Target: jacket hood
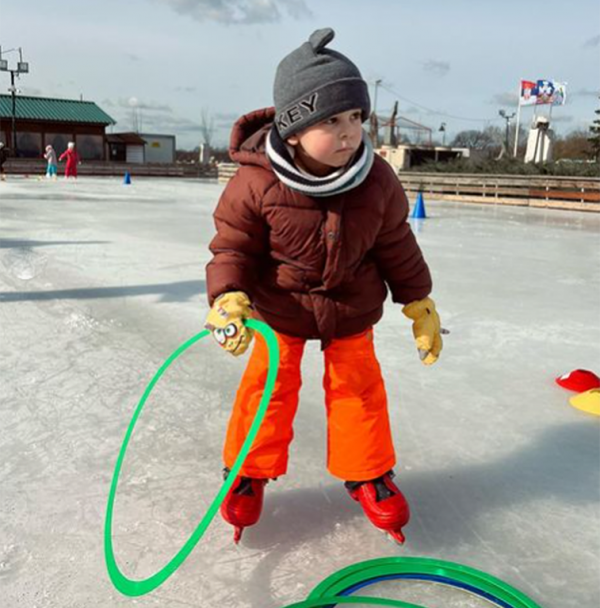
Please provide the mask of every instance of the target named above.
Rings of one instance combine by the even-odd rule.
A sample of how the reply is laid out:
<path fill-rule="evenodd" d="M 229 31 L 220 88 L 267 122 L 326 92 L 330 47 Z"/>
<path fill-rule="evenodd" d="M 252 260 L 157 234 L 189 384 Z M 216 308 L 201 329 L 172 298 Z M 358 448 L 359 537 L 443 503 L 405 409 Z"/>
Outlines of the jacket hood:
<path fill-rule="evenodd" d="M 266 137 L 274 122 L 275 112 L 274 106 L 250 112 L 238 119 L 234 125 L 230 138 L 229 153 L 231 160 L 242 165 L 256 165 L 270 169 L 271 165 L 265 153 Z"/>

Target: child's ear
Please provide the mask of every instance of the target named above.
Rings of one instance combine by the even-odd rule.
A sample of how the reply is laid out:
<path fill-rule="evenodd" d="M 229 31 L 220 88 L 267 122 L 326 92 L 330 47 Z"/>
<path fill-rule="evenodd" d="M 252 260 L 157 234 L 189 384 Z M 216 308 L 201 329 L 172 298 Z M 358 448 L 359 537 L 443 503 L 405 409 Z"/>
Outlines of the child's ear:
<path fill-rule="evenodd" d="M 297 136 L 298 135 L 291 135 L 286 141 L 286 143 L 293 146 L 297 146 L 299 144 L 299 140 Z"/>

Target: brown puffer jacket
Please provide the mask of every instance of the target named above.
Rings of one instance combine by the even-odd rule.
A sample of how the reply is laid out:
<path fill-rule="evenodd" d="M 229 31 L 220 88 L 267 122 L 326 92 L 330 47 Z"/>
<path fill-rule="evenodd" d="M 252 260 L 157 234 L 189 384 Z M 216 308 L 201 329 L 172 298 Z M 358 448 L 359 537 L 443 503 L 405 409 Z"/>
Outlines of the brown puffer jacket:
<path fill-rule="evenodd" d="M 230 291 L 245 291 L 250 297 L 260 318 L 277 331 L 292 336 L 321 340 L 324 349 L 332 339 L 360 333 L 380 320 L 389 286 L 393 301 L 403 304 L 426 297 L 431 291 L 430 273 L 407 221 L 408 203 L 403 188 L 389 165 L 376 154 L 371 171 L 362 184 L 347 192 L 327 197 L 313 198 L 292 190 L 277 179 L 264 152 L 265 138 L 274 118 L 273 107 L 250 113 L 239 119 L 233 128 L 230 144 L 230 156 L 240 167 L 223 192 L 214 214 L 217 233 L 210 244 L 213 257 L 207 266 L 207 289 L 210 305 L 218 295 Z"/>

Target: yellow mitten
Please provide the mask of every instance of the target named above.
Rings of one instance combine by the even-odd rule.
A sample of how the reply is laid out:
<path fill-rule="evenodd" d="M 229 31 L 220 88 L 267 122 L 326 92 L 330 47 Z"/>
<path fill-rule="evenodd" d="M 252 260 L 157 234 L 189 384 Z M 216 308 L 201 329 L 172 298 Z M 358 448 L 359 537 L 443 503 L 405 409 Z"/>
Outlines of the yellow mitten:
<path fill-rule="evenodd" d="M 247 327 L 243 322 L 252 316 L 252 307 L 248 296 L 243 292 L 229 292 L 218 297 L 215 301 L 205 323 L 205 328 L 210 330 L 219 345 L 234 356 L 238 356 L 244 353 L 249 346 L 255 331 Z"/>
<path fill-rule="evenodd" d="M 436 311 L 435 304 L 429 297 L 424 299 L 412 302 L 402 308 L 403 312 L 408 318 L 413 319 L 413 334 L 415 338 L 420 358 L 425 365 L 431 365 L 437 360 L 442 349 L 442 341 L 441 334 L 447 332 L 441 328 L 439 315 Z"/>

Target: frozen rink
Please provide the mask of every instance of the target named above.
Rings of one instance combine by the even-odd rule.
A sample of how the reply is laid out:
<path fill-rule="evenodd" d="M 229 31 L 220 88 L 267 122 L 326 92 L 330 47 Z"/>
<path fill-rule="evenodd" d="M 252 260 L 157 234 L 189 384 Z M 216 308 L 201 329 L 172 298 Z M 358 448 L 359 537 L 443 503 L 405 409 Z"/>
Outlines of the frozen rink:
<path fill-rule="evenodd" d="M 213 227 L 211 213 L 223 185 L 198 181 L 135 179 L 130 187 L 118 179 L 81 178 L 76 184 L 13 178 L 0 185 L 0 400 L 0 605 L 4 608 L 104 608 L 127 606 L 171 608 L 277 608 L 302 599 L 327 575 L 354 562 L 392 555 L 422 556 L 455 561 L 489 572 L 522 590 L 544 608 L 597 608 L 600 604 L 600 440 L 598 420 L 569 406 L 570 393 L 554 385 L 554 377 L 579 367 L 600 371 L 600 215 L 425 201 L 430 218 L 415 229 L 434 277 L 434 293 L 444 326 L 451 330 L 438 365 L 428 369 L 419 362 L 407 319 L 390 302 L 375 335 L 388 390 L 398 460 L 397 479 L 414 512 L 403 548 L 389 542 L 373 528 L 324 466 L 326 434 L 322 387 L 322 359 L 317 342 L 309 344 L 303 364 L 304 381 L 289 474 L 268 486 L 263 517 L 256 527 L 248 529 L 239 548 L 232 543 L 232 529 L 217 518 L 182 568 L 154 593 L 134 599 L 120 595 L 107 577 L 103 552 L 104 512 L 114 465 L 128 423 L 146 384 L 177 345 L 201 330 L 206 313 L 204 274 Z M 195 346 L 167 373 L 146 405 L 125 460 L 115 511 L 115 553 L 125 575 L 146 578 L 170 559 L 192 531 L 221 484 L 221 447 L 232 400 L 247 357 L 232 359 L 207 338 Z M 482 608 L 490 605 L 460 592 L 423 584 L 385 583 L 363 592 L 413 602 L 428 608 Z"/>

